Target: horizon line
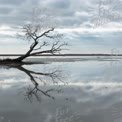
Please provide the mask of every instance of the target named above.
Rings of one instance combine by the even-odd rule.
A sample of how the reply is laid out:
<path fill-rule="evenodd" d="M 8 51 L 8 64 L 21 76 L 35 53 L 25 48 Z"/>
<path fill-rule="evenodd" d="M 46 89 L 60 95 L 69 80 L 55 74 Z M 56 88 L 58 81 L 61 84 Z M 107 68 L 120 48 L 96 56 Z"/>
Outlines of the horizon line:
<path fill-rule="evenodd" d="M 66 54 L 53 54 L 55 55 L 51 54 L 45 54 L 33 55 L 36 56 L 122 56 L 122 54 L 116 54 L 102 53 L 89 53 L 77 54 L 73 53 L 75 54 L 71 53 L 70 54 L 68 53 Z M 21 56 L 25 54 L 23 54 L 0 54 L 0 56 Z"/>

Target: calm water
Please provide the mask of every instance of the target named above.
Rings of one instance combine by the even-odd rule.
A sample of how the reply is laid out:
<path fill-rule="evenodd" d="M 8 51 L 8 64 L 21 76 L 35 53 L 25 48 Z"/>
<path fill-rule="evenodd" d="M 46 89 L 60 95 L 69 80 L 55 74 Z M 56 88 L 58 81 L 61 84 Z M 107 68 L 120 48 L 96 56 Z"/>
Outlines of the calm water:
<path fill-rule="evenodd" d="M 90 60 L 85 61 L 67 62 L 53 62 L 46 64 L 26 65 L 20 66 L 14 67 L 16 66 L 7 67 L 9 66 L 0 66 L 0 122 L 121 122 L 122 120 L 122 60 L 104 60 L 100 61 Z M 35 86 L 38 82 L 39 86 Z"/>

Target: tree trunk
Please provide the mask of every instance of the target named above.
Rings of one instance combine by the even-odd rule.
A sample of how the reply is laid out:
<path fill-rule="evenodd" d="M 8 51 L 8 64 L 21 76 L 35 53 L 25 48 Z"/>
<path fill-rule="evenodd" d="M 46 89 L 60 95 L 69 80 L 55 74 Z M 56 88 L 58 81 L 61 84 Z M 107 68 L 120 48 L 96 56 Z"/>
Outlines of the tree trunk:
<path fill-rule="evenodd" d="M 20 62 L 22 62 L 25 58 L 29 57 L 31 53 L 34 49 L 35 47 L 38 43 L 36 40 L 35 42 L 30 48 L 27 52 L 27 53 L 15 59 L 13 59 L 13 61 Z"/>

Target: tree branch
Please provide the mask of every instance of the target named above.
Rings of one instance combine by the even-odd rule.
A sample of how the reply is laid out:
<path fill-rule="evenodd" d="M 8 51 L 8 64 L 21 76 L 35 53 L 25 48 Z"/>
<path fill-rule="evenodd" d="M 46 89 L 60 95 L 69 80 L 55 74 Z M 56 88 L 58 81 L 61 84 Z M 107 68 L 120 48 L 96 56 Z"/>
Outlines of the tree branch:
<path fill-rule="evenodd" d="M 33 50 L 38 50 L 45 46 L 48 46 L 49 45 L 48 42 L 44 41 L 42 45 L 39 45 L 41 46 Z"/>
<path fill-rule="evenodd" d="M 44 32 L 39 36 L 36 36 L 36 40 L 44 36 L 48 33 L 55 30 L 54 29 L 53 27 L 52 29 L 50 29 Z"/>
<path fill-rule="evenodd" d="M 39 54 L 48 53 L 54 54 L 61 51 L 63 46 L 66 46 L 68 44 L 66 43 L 65 42 L 59 45 L 57 45 L 61 42 L 59 41 L 56 42 L 55 41 L 52 45 L 51 49 L 49 50 L 40 51 L 36 52 L 30 54 L 31 56 Z"/>

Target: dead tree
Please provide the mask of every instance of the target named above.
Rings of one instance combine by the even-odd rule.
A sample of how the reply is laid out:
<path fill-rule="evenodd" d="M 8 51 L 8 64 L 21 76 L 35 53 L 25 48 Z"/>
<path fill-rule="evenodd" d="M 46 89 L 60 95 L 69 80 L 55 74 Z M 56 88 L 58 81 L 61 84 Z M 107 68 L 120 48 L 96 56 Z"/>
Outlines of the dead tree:
<path fill-rule="evenodd" d="M 67 43 L 65 42 L 62 43 L 59 39 L 63 38 L 62 37 L 62 34 L 51 34 L 54 30 L 54 28 L 49 29 L 43 32 L 44 33 L 39 33 L 39 32 L 41 28 L 40 26 L 39 28 L 39 25 L 35 27 L 32 26 L 34 25 L 27 25 L 23 28 L 25 31 L 25 35 L 28 40 L 32 42 L 32 43 L 29 50 L 23 55 L 15 59 L 14 60 L 14 61 L 21 62 L 26 58 L 32 56 L 40 54 L 48 54 L 46 53 L 53 54 L 60 53 L 60 52 L 62 49 L 62 47 L 67 45 Z M 43 37 L 50 38 L 48 39 L 53 39 L 54 41 L 51 45 L 49 42 L 45 41 L 41 41 L 41 40 Z M 45 46 L 51 46 L 51 48 L 46 50 L 42 50 L 42 48 Z"/>
<path fill-rule="evenodd" d="M 34 19 L 29 22 L 29 24 L 27 24 L 22 28 L 23 30 L 21 34 L 18 34 L 22 37 L 30 42 L 30 47 L 26 53 L 21 56 L 14 59 L 13 60 L 11 59 L 4 60 L 4 62 L 21 62 L 25 59 L 31 56 L 39 55 L 44 54 L 53 54 L 51 55 L 59 54 L 62 50 L 64 48 L 61 48 L 67 45 L 67 43 L 66 42 L 62 42 L 61 40 L 63 36 L 63 35 L 55 31 L 55 27 L 52 23 L 50 19 L 54 19 L 50 17 L 49 16 L 48 14 L 44 15 L 43 14 L 45 13 L 42 13 L 42 17 L 40 17 L 39 13 L 35 13 L 37 14 L 32 14 Z M 0 62 L 2 61 L 1 59 Z"/>

